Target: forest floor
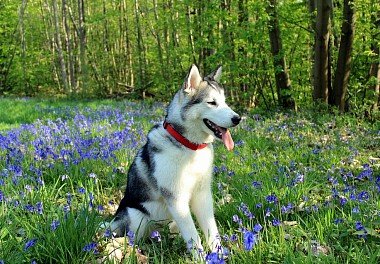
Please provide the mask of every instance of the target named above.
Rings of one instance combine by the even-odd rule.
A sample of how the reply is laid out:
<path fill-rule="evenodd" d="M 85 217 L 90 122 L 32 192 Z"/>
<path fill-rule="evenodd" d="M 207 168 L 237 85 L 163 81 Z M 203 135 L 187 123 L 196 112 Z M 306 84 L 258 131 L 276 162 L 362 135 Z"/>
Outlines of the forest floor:
<path fill-rule="evenodd" d="M 231 131 L 236 145 L 234 151 L 228 152 L 220 142 L 215 143 L 215 160 L 213 189 L 215 202 L 215 214 L 224 247 L 223 255 L 208 254 L 206 258 L 209 263 L 380 263 L 380 123 L 370 123 L 352 116 L 305 109 L 299 112 L 259 111 L 246 113 L 244 121 Z M 170 235 L 166 228 L 143 241 L 133 241 L 132 235 L 122 240 L 113 239 L 111 233 L 99 230 L 102 222 L 110 220 L 121 197 L 126 181 L 126 172 L 138 148 L 144 144 L 149 127 L 162 121 L 165 114 L 165 105 L 160 103 L 151 104 L 138 102 L 102 100 L 96 101 L 74 101 L 0 98 L 0 263 L 113 263 L 112 256 L 124 263 L 192 263 L 191 256 L 186 253 L 186 246 L 179 235 Z"/>

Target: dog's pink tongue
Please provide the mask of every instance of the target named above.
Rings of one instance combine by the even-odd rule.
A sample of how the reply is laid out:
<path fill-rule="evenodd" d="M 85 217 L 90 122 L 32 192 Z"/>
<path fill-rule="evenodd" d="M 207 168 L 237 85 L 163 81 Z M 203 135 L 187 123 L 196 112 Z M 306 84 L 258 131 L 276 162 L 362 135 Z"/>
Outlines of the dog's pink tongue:
<path fill-rule="evenodd" d="M 230 133 L 228 129 L 225 130 L 227 131 L 222 131 L 222 140 L 227 149 L 230 151 L 234 148 L 234 142 Z"/>

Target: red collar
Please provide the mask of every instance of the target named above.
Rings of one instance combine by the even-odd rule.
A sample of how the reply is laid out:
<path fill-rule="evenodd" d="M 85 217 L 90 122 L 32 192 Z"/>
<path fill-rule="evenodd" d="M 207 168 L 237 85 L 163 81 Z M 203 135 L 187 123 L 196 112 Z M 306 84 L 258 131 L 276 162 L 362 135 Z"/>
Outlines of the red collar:
<path fill-rule="evenodd" d="M 202 149 L 208 146 L 208 144 L 207 143 L 197 144 L 190 141 L 173 128 L 173 126 L 169 123 L 166 122 L 166 119 L 163 124 L 164 129 L 166 129 L 171 136 L 172 136 L 179 142 L 183 145 L 190 149 L 195 151 L 196 150 Z"/>

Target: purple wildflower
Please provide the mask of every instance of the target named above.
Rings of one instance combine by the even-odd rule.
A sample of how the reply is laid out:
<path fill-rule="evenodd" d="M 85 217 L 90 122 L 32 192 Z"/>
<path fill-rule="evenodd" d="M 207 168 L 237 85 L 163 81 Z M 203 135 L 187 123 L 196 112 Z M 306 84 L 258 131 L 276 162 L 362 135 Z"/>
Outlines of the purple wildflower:
<path fill-rule="evenodd" d="M 363 202 L 369 200 L 370 196 L 368 192 L 367 191 L 363 191 L 361 192 L 357 195 L 357 199 L 361 202 Z"/>
<path fill-rule="evenodd" d="M 360 209 L 358 207 L 354 207 L 353 209 L 352 207 L 352 213 L 356 213 L 356 214 L 360 212 Z"/>
<path fill-rule="evenodd" d="M 355 224 L 355 228 L 358 232 L 359 231 L 364 229 L 364 227 L 360 221 L 357 221 Z"/>
<path fill-rule="evenodd" d="M 345 197 L 341 197 L 340 200 L 341 207 L 342 206 L 344 206 L 348 201 Z"/>
<path fill-rule="evenodd" d="M 50 226 L 51 227 L 51 231 L 55 231 L 59 226 L 60 225 L 60 221 L 58 220 L 53 220 Z"/>
<path fill-rule="evenodd" d="M 129 241 L 129 245 L 132 246 L 134 245 L 135 234 L 134 233 L 132 230 L 129 230 L 127 233 L 127 234 Z"/>
<path fill-rule="evenodd" d="M 258 223 L 256 225 L 255 223 L 254 229 L 253 227 L 254 232 L 258 233 L 259 232 L 262 230 L 262 226 Z"/>
<path fill-rule="evenodd" d="M 79 195 L 80 194 L 84 194 L 86 191 L 84 187 L 79 187 L 78 190 Z"/>
<path fill-rule="evenodd" d="M 275 218 L 275 219 L 272 220 L 272 225 L 274 226 L 278 226 L 282 223 L 281 222 L 280 220 Z"/>
<path fill-rule="evenodd" d="M 249 251 L 252 250 L 252 249 L 257 242 L 257 235 L 250 231 L 248 231 L 244 233 L 244 246 L 245 250 Z"/>
<path fill-rule="evenodd" d="M 272 203 L 277 204 L 278 200 L 278 199 L 275 194 L 271 194 L 266 197 L 266 201 L 269 203 Z"/>
<path fill-rule="evenodd" d="M 110 228 L 107 228 L 104 233 L 103 236 L 106 238 L 110 238 L 112 236 L 112 232 Z"/>
<path fill-rule="evenodd" d="M 154 230 L 156 231 L 152 231 L 152 234 L 151 232 L 150 236 L 152 239 L 156 239 L 158 241 L 156 242 L 161 242 L 161 236 L 159 232 L 160 231 Z"/>
<path fill-rule="evenodd" d="M 24 246 L 24 251 L 26 251 L 30 249 L 31 247 L 35 246 L 36 242 L 37 242 L 37 238 L 33 238 L 33 239 L 27 241 Z"/>
<path fill-rule="evenodd" d="M 205 259 L 207 264 L 225 264 L 225 262 L 222 256 L 218 256 L 220 255 L 216 252 L 212 252 L 212 253 L 207 254 Z"/>
<path fill-rule="evenodd" d="M 98 243 L 93 241 L 83 247 L 82 251 L 87 252 L 92 252 L 96 254 L 98 253 L 97 248 Z"/>
<path fill-rule="evenodd" d="M 43 203 L 41 202 L 37 202 L 35 208 L 36 206 L 36 212 L 41 215 L 43 214 Z"/>

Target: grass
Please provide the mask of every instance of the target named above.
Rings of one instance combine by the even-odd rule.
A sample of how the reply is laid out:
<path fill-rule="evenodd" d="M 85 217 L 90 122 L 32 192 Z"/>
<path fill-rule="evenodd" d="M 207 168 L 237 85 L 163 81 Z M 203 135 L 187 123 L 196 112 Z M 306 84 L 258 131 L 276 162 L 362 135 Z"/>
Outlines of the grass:
<path fill-rule="evenodd" d="M 227 263 L 380 263 L 380 123 L 371 123 L 346 115 L 331 114 L 324 111 L 305 110 L 298 113 L 264 112 L 257 111 L 246 115 L 246 120 L 231 132 L 236 144 L 234 152 L 227 152 L 222 144 L 215 143 L 216 154 L 213 185 L 216 217 L 225 248 L 229 251 Z M 108 253 L 105 249 L 111 240 L 100 235 L 100 224 L 110 219 L 113 206 L 120 200 L 126 178 L 125 174 L 136 151 L 144 142 L 146 133 L 153 124 L 162 121 L 165 107 L 160 103 L 151 104 L 121 101 L 73 101 L 26 99 L 0 99 L 0 263 L 94 263 Z M 191 259 L 180 236 L 171 237 L 165 227 L 161 232 L 161 241 L 147 239 L 138 243 L 129 257 L 124 258 L 123 263 L 136 263 L 139 252 L 146 256 L 149 263 L 190 263 Z M 256 243 L 248 245 L 247 236 L 252 235 Z M 212 263 L 223 263 L 218 258 Z"/>

